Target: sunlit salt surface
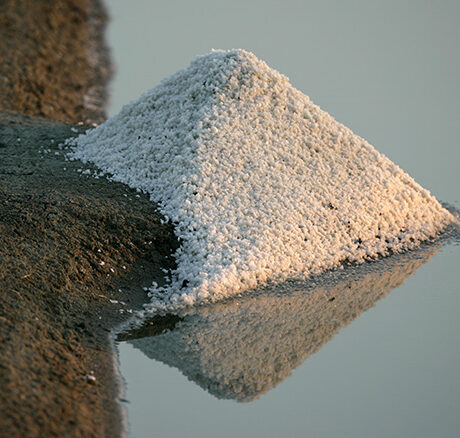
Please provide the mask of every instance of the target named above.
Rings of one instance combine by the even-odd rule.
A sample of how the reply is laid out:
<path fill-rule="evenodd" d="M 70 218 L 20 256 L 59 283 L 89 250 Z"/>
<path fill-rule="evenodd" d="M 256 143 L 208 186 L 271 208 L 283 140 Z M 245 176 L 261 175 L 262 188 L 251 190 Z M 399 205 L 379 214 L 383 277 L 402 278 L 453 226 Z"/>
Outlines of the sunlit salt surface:
<path fill-rule="evenodd" d="M 458 238 L 447 245 L 436 242 L 409 253 L 390 257 L 376 262 L 319 276 L 316 286 L 288 283 L 277 289 L 268 289 L 224 303 L 201 307 L 176 315 L 158 316 L 131 330 L 119 334 L 121 371 L 128 383 L 125 395 L 132 437 L 143 436 L 150 429 L 166 437 L 186 435 L 190 437 L 211 436 L 231 437 L 236 435 L 278 437 L 285 430 L 292 436 L 408 437 L 454 436 L 460 424 L 454 412 L 460 401 L 460 380 L 457 376 L 460 353 L 458 342 L 459 275 L 456 268 L 460 251 Z"/>
<path fill-rule="evenodd" d="M 167 219 L 171 220 L 181 245 L 174 255 L 178 265 L 162 288 L 154 284 L 150 291 L 150 311 L 171 310 L 196 303 L 215 302 L 267 283 L 307 278 L 343 264 L 359 263 L 416 247 L 420 242 L 437 235 L 453 218 L 432 196 L 399 167 L 293 87 L 287 78 L 249 52 L 239 49 L 213 52 L 196 59 L 186 68 L 163 80 L 160 84 L 123 108 L 121 112 L 93 130 L 68 141 L 73 148 L 70 157 L 94 163 L 114 179 L 149 193 Z"/>

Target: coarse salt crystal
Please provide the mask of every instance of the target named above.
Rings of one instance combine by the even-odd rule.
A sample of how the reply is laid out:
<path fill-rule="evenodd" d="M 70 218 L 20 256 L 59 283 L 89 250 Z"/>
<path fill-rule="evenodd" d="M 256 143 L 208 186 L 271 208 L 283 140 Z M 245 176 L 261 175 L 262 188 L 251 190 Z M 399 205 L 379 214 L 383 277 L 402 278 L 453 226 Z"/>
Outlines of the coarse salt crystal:
<path fill-rule="evenodd" d="M 149 290 L 151 311 L 176 309 L 181 306 L 222 299 L 272 281 L 303 279 L 352 262 L 357 263 L 416 247 L 420 242 L 436 235 L 454 218 L 438 201 L 397 166 L 362 139 L 317 106 L 305 95 L 291 86 L 288 79 L 248 52 L 241 50 L 212 52 L 193 61 L 189 67 L 176 73 L 123 108 L 120 113 L 96 128 L 65 142 L 74 148 L 69 157 L 93 163 L 112 176 L 111 180 L 122 182 L 139 192 L 146 192 L 157 203 L 167 222 L 171 219 L 181 246 L 174 254 L 177 264 L 166 287 L 153 286 Z"/>

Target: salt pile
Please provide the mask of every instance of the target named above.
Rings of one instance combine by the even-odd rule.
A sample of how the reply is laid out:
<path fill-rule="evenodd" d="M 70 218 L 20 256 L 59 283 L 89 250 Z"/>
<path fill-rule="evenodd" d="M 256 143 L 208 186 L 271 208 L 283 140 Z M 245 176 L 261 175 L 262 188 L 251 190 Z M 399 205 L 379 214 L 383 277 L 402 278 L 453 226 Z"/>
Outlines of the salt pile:
<path fill-rule="evenodd" d="M 150 310 L 171 310 L 185 305 L 219 300 L 266 283 L 305 278 L 339 266 L 346 262 L 361 262 L 416 247 L 422 241 L 434 236 L 455 219 L 431 195 L 398 167 L 361 138 L 312 103 L 308 97 L 291 86 L 287 78 L 244 50 L 212 52 L 193 61 L 189 67 L 176 73 L 123 108 L 120 113 L 96 128 L 67 142 L 73 148 L 72 157 L 96 165 L 119 181 L 148 193 L 167 219 L 171 220 L 182 243 L 176 254 L 177 267 L 165 287 L 152 286 L 149 293 L 151 300 Z"/>

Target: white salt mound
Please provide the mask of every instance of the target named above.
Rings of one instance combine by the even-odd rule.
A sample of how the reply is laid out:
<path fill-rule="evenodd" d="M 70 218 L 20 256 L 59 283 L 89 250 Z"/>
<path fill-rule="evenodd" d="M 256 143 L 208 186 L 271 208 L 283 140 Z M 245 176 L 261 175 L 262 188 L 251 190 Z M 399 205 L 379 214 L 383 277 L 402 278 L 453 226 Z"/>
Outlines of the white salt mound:
<path fill-rule="evenodd" d="M 189 67 L 176 73 L 123 108 L 120 113 L 96 128 L 66 143 L 74 147 L 71 156 L 84 162 L 92 162 L 116 180 L 148 193 L 164 215 L 174 223 L 176 233 L 183 243 L 176 253 L 177 267 L 166 287 L 152 286 L 150 310 L 173 310 L 185 305 L 220 300 L 271 281 L 278 282 L 288 279 L 303 279 L 349 262 L 360 262 L 417 247 L 420 242 L 436 235 L 454 218 L 437 200 L 398 167 L 361 138 L 311 102 L 308 97 L 291 86 L 287 78 L 245 50 L 212 51 L 193 61 Z"/>

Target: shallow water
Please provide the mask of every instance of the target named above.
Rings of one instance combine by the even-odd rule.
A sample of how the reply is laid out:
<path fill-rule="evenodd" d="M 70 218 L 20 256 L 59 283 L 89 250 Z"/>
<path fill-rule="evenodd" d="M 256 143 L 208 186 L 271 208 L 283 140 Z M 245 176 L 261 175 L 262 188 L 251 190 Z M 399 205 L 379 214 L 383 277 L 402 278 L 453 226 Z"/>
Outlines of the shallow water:
<path fill-rule="evenodd" d="M 335 274 L 329 274 L 323 287 L 307 290 L 309 294 L 290 292 L 281 297 L 271 290 L 257 298 L 250 298 L 198 310 L 162 326 L 165 331 L 150 338 L 138 330 L 130 340 L 118 344 L 121 372 L 127 383 L 126 395 L 131 437 L 150 436 L 154 432 L 166 437 L 238 436 L 404 437 L 456 436 L 460 427 L 458 408 L 460 401 L 460 380 L 458 376 L 460 353 L 458 312 L 460 308 L 458 261 L 460 250 L 458 243 L 440 247 L 435 245 L 405 256 L 396 256 L 397 262 L 381 261 L 369 266 L 354 268 Z"/>
<path fill-rule="evenodd" d="M 147 339 L 140 331 L 118 345 L 121 372 L 126 381 L 127 410 L 131 436 L 248 436 L 455 437 L 460 429 L 460 379 L 457 371 L 460 365 L 460 277 L 458 266 L 460 247 L 452 243 L 438 247 L 434 245 L 395 261 L 378 262 L 372 269 L 356 268 L 329 276 L 318 289 L 293 287 L 282 300 L 275 292 L 265 291 L 259 298 L 232 302 L 161 323 L 171 331 Z M 460 29 L 456 24 L 460 15 L 460 3 L 447 1 L 435 7 L 410 1 L 381 3 L 350 1 L 345 8 L 336 2 L 276 2 L 191 2 L 177 1 L 154 4 L 146 0 L 136 1 L 136 9 L 121 0 L 106 1 L 113 22 L 109 28 L 109 41 L 118 71 L 112 84 L 111 116 L 125 103 L 157 84 L 162 78 L 187 65 L 193 57 L 215 48 L 244 47 L 289 77 L 292 83 L 328 112 L 363 137 L 400 166 L 437 197 L 460 208 L 458 125 L 460 90 L 458 85 Z M 306 289 L 310 295 L 295 292 Z"/>

